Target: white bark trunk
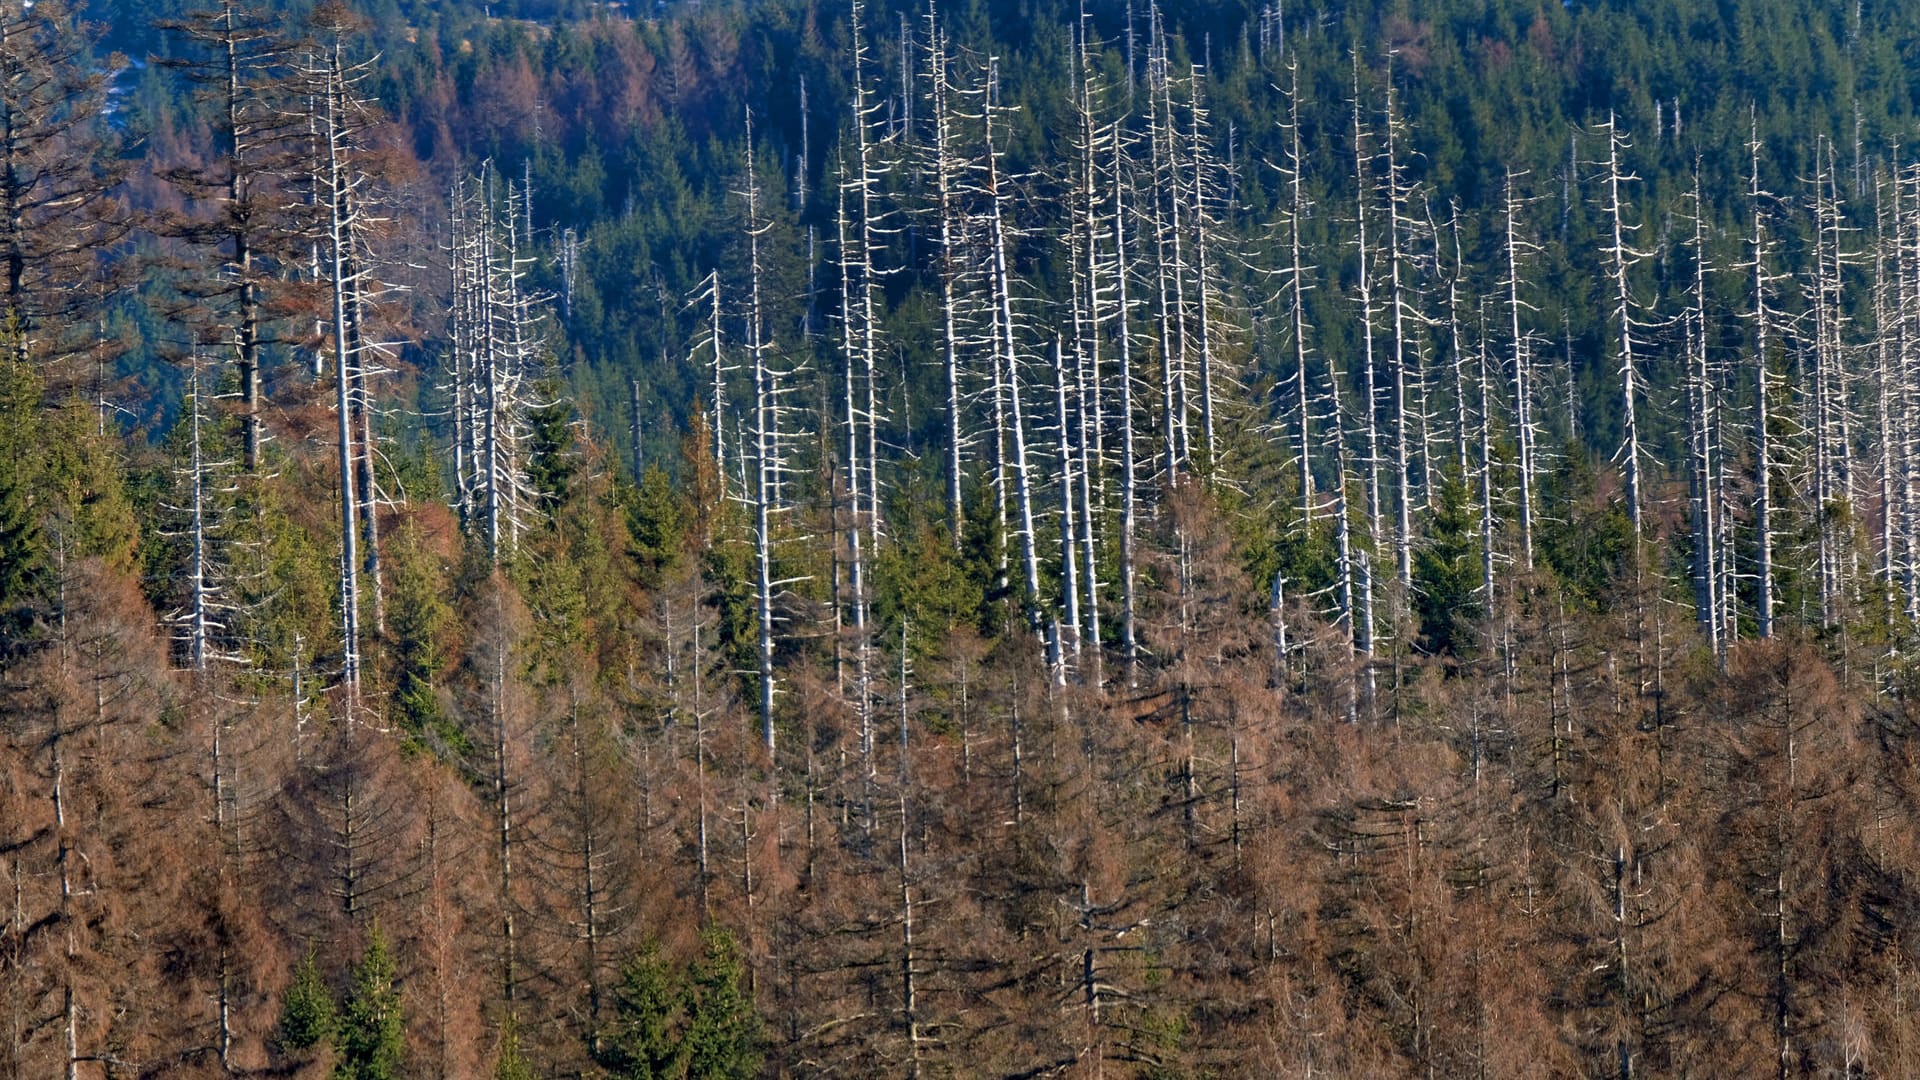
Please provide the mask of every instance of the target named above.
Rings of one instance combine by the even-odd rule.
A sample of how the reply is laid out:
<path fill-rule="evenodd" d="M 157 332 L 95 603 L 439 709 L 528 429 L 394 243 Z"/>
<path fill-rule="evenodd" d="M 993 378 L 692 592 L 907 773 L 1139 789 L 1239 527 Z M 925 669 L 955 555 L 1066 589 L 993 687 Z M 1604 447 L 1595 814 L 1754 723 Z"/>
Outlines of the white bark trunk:
<path fill-rule="evenodd" d="M 1755 390 L 1754 432 L 1755 474 L 1754 513 L 1756 540 L 1756 621 L 1758 637 L 1765 639 L 1772 636 L 1773 598 L 1771 475 L 1772 469 L 1768 400 L 1770 392 L 1769 335 L 1771 316 L 1767 301 L 1770 279 L 1766 267 L 1770 246 L 1766 237 L 1764 201 L 1772 196 L 1761 189 L 1758 170 L 1761 145 L 1754 120 L 1749 150 L 1751 166 L 1749 192 L 1752 220 L 1751 247 L 1753 276 L 1754 364 Z"/>
<path fill-rule="evenodd" d="M 1617 325 L 1617 342 L 1622 408 L 1622 446 L 1620 452 L 1624 475 L 1629 517 L 1636 539 L 1642 535 L 1642 483 L 1637 405 L 1641 395 L 1633 331 L 1635 326 L 1628 269 L 1643 255 L 1626 245 L 1626 234 L 1638 227 L 1625 225 L 1621 186 L 1638 178 L 1623 172 L 1619 152 L 1627 146 L 1611 111 L 1606 126 L 1609 152 L 1605 163 L 1606 209 L 1612 242 L 1602 250 L 1608 260 L 1609 285 L 1612 291 L 1613 318 Z"/>
<path fill-rule="evenodd" d="M 1504 205 L 1507 306 L 1511 354 L 1515 433 L 1517 452 L 1519 548 L 1522 568 L 1530 572 L 1533 567 L 1533 495 L 1535 475 L 1535 430 L 1532 410 L 1533 394 L 1529 338 L 1522 328 L 1522 310 L 1527 307 L 1520 298 L 1521 279 L 1519 264 L 1521 251 L 1534 248 L 1520 240 L 1517 230 L 1520 204 L 1516 188 L 1517 173 L 1507 170 Z"/>

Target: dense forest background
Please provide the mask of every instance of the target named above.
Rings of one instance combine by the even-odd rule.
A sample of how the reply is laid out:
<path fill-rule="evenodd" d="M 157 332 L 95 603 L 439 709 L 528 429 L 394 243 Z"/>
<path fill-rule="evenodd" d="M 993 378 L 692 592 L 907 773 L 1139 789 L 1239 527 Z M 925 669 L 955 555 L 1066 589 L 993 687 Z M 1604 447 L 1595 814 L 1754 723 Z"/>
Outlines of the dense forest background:
<path fill-rule="evenodd" d="M 1920 718 L 1912 708 L 1920 630 L 1920 7 L 1796 2 L 1050 3 L 223 3 L 38 0 L 0 24 L 0 1077 L 1501 1076 L 1920 1075 Z"/>

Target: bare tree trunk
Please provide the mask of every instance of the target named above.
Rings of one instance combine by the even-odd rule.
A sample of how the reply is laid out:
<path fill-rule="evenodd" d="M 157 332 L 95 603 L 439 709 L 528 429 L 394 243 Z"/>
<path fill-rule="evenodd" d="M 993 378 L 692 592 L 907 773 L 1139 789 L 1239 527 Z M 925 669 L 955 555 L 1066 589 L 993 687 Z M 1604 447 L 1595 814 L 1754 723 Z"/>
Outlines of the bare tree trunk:
<path fill-rule="evenodd" d="M 504 300 L 499 291 L 500 284 L 495 252 L 494 210 L 488 197 L 488 190 L 483 190 L 484 232 L 481 239 L 482 309 L 481 384 L 475 389 L 484 414 L 480 427 L 485 475 L 482 486 L 485 495 L 486 535 L 489 558 L 498 565 L 505 552 L 502 529 L 504 502 L 508 496 L 503 483 L 507 470 L 501 421 L 503 414 L 503 351 L 498 322 Z"/>
<path fill-rule="evenodd" d="M 1368 534 L 1364 542 L 1368 549 L 1376 548 L 1385 530 L 1380 491 L 1379 469 L 1378 390 L 1376 384 L 1374 333 L 1375 312 L 1372 285 L 1372 252 L 1368 245 L 1369 194 L 1374 187 L 1370 172 L 1371 160 L 1366 151 L 1359 82 L 1359 60 L 1356 52 L 1354 58 L 1353 141 L 1356 183 L 1356 217 L 1358 264 L 1355 290 L 1361 309 L 1362 355 L 1357 359 L 1361 366 L 1363 399 L 1359 411 L 1363 451 L 1362 462 Z M 1371 612 L 1369 603 L 1361 619 L 1371 625 Z M 1371 650 L 1370 642 L 1361 651 Z"/>
<path fill-rule="evenodd" d="M 995 141 L 993 119 L 997 107 L 998 61 L 989 61 L 986 99 L 983 108 L 985 195 L 988 201 L 988 253 L 995 322 L 994 339 L 998 354 L 996 383 L 1002 384 L 1007 411 L 1005 425 L 1012 441 L 1012 466 L 1025 586 L 1023 605 L 1031 630 L 1045 636 L 1039 605 L 1040 593 L 1031 483 L 1022 405 L 1016 328 L 1013 313 L 1008 227 L 1004 208 L 1010 194 L 1000 175 L 999 150 Z M 1057 638 L 1046 642 L 1048 664 L 1056 667 L 1061 662 Z"/>
<path fill-rule="evenodd" d="M 697 891 L 703 918 L 709 910 L 708 884 L 711 880 L 710 861 L 709 796 L 707 783 L 706 719 L 700 621 L 696 613 L 692 626 L 693 668 L 693 710 L 696 766 L 697 840 Z"/>
<path fill-rule="evenodd" d="M 1755 398 L 1754 427 L 1755 480 L 1754 513 L 1756 540 L 1756 609 L 1757 635 L 1763 639 L 1771 637 L 1774 607 L 1773 594 L 1771 477 L 1772 471 L 1768 401 L 1770 390 L 1769 330 L 1772 316 L 1766 298 L 1771 279 L 1765 266 L 1771 247 L 1766 237 L 1763 201 L 1772 196 L 1761 189 L 1758 172 L 1761 144 L 1754 119 L 1749 147 L 1751 167 L 1749 191 L 1752 219 L 1752 242 Z"/>
<path fill-rule="evenodd" d="M 1122 597 L 1121 640 L 1129 687 L 1137 684 L 1138 649 L 1135 616 L 1135 541 L 1137 506 L 1137 471 L 1132 384 L 1131 312 L 1127 289 L 1128 266 L 1126 240 L 1124 193 L 1126 189 L 1121 124 L 1112 125 L 1112 145 L 1114 180 L 1114 215 L 1115 285 L 1117 296 L 1116 330 L 1119 354 L 1117 378 L 1121 435 L 1121 508 L 1119 568 Z"/>
<path fill-rule="evenodd" d="M 1335 461 L 1335 483 L 1332 509 L 1335 532 L 1336 584 L 1339 603 L 1339 624 L 1347 635 L 1350 660 L 1363 664 L 1372 647 L 1370 585 L 1363 580 L 1362 551 L 1357 552 L 1353 541 L 1349 497 L 1351 478 L 1348 462 L 1347 436 L 1342 386 L 1344 378 L 1337 362 L 1330 359 L 1328 370 L 1330 413 L 1333 419 L 1332 445 Z M 1349 722 L 1356 718 L 1355 696 L 1350 689 L 1347 709 Z"/>
<path fill-rule="evenodd" d="M 1388 213 L 1387 250 L 1392 318 L 1391 380 L 1396 508 L 1394 542 L 1397 570 L 1402 591 L 1411 587 L 1413 532 L 1412 516 L 1411 451 L 1409 435 L 1407 396 L 1409 375 L 1410 313 L 1417 323 L 1419 317 L 1407 295 L 1411 287 L 1404 276 L 1403 233 L 1410 220 L 1405 204 L 1411 189 L 1402 182 L 1397 143 L 1401 124 L 1395 108 L 1392 78 L 1389 70 L 1386 83 L 1385 190 Z"/>
<path fill-rule="evenodd" d="M 1697 622 L 1717 658 L 1724 664 L 1725 652 L 1721 636 L 1717 542 L 1719 537 L 1714 485 L 1715 469 L 1712 417 L 1715 396 L 1708 356 L 1706 211 L 1701 194 L 1697 159 L 1692 194 L 1694 209 L 1694 275 L 1691 304 L 1685 316 L 1688 359 L 1687 398 L 1693 550 L 1693 570 Z"/>
<path fill-rule="evenodd" d="M 903 621 L 900 640 L 899 693 L 899 749 L 897 859 L 901 913 L 901 995 L 902 1019 L 908 1042 L 908 1077 L 912 1080 L 920 1075 L 922 1044 L 925 1038 L 920 1022 L 916 963 L 918 959 L 915 931 L 915 908 L 909 852 L 909 838 L 912 824 L 909 797 L 912 787 L 911 759 L 909 753 L 909 677 L 908 627 Z"/>
<path fill-rule="evenodd" d="M 1521 312 L 1525 306 L 1520 298 L 1521 281 L 1519 263 L 1521 251 L 1538 250 L 1519 239 L 1517 230 L 1520 201 L 1517 194 L 1516 181 L 1520 175 L 1509 169 L 1506 175 L 1504 207 L 1507 304 L 1511 353 L 1515 435 L 1518 454 L 1518 517 L 1521 565 L 1526 572 L 1533 569 L 1533 494 L 1536 465 L 1535 430 L 1532 409 L 1533 394 L 1529 337 L 1522 329 Z"/>
<path fill-rule="evenodd" d="M 1078 218 L 1070 231 L 1080 249 L 1075 270 L 1085 317 L 1076 312 L 1075 361 L 1075 393 L 1078 412 L 1077 448 L 1079 473 L 1081 568 L 1085 583 L 1084 630 L 1076 635 L 1076 648 L 1084 641 L 1092 644 L 1095 686 L 1103 681 L 1101 662 L 1100 581 L 1095 519 L 1106 507 L 1104 480 L 1104 387 L 1101 350 L 1102 272 L 1097 188 L 1099 137 L 1094 109 L 1094 70 L 1089 42 L 1090 22 L 1084 8 L 1079 22 L 1076 113 L 1079 121 L 1079 190 L 1076 197 Z M 1117 189 L 1120 177 L 1113 177 Z"/>
<path fill-rule="evenodd" d="M 1608 259 L 1609 282 L 1613 292 L 1613 317 L 1616 322 L 1621 386 L 1623 443 L 1621 451 L 1629 516 L 1636 539 L 1643 537 L 1641 456 L 1637 412 L 1640 389 L 1633 331 L 1635 323 L 1628 272 L 1631 264 L 1645 255 L 1627 246 L 1626 235 L 1638 227 L 1625 225 L 1621 186 L 1638 178 L 1623 172 L 1619 152 L 1628 147 L 1611 112 L 1605 128 L 1608 140 L 1605 181 L 1607 190 L 1606 212 L 1610 223 L 1611 243 L 1602 250 Z"/>
<path fill-rule="evenodd" d="M 1089 350 L 1087 369 L 1076 368 L 1076 389 L 1079 427 L 1077 441 L 1079 496 L 1081 511 L 1079 521 L 1082 558 L 1081 575 L 1085 583 L 1085 600 L 1083 608 L 1084 629 L 1075 644 L 1087 643 L 1092 649 L 1094 670 L 1092 682 L 1097 687 L 1104 682 L 1100 604 L 1101 596 L 1095 517 L 1105 506 L 1104 484 L 1098 490 L 1100 501 L 1095 500 L 1096 486 L 1094 478 L 1102 463 L 1099 434 L 1100 426 L 1097 403 L 1101 393 L 1096 352 Z"/>
<path fill-rule="evenodd" d="M 1298 461 L 1302 535 L 1311 535 L 1316 506 L 1312 458 L 1312 433 L 1305 292 L 1307 267 L 1303 263 L 1303 242 L 1301 232 L 1308 204 L 1303 188 L 1306 162 L 1302 151 L 1299 112 L 1298 60 L 1289 59 L 1288 121 L 1288 158 L 1284 172 L 1289 188 L 1289 282 L 1294 359 L 1293 378 L 1297 412 L 1294 419 L 1295 451 Z"/>
<path fill-rule="evenodd" d="M 1190 65 L 1190 103 L 1193 218 L 1195 237 L 1195 278 L 1197 293 L 1197 322 L 1202 444 L 1205 468 L 1210 471 L 1218 467 L 1218 452 L 1215 441 L 1215 358 L 1211 315 L 1212 297 L 1209 261 L 1209 236 L 1212 219 L 1206 200 L 1210 174 L 1206 144 L 1202 135 L 1206 112 L 1203 106 L 1201 68 Z"/>
<path fill-rule="evenodd" d="M 342 77 L 336 44 L 334 61 L 328 69 L 328 82 L 323 119 L 324 187 L 327 192 L 326 220 L 327 280 L 330 286 L 338 456 L 340 477 L 342 549 L 340 575 L 342 619 L 341 680 L 347 690 L 347 712 L 350 721 L 357 701 L 360 670 L 360 581 L 354 469 L 358 454 L 353 431 L 352 374 L 356 362 L 350 353 L 347 306 L 348 248 L 356 219 L 344 197 L 350 181 L 344 141 L 344 88 L 337 84 Z"/>
<path fill-rule="evenodd" d="M 59 893 L 58 921 L 62 928 L 64 954 L 61 969 L 62 1026 L 64 1038 L 64 1080 L 79 1080 L 79 1020 L 81 1009 L 75 981 L 79 960 L 73 837 L 68 823 L 66 753 L 68 711 L 64 689 L 69 681 L 71 634 L 68 624 L 69 586 L 66 540 L 58 540 L 57 590 L 58 652 L 57 692 L 47 744 L 51 771 L 50 799 L 52 806 Z"/>
<path fill-rule="evenodd" d="M 1162 457 L 1168 486 L 1175 485 L 1182 460 L 1182 437 L 1185 421 L 1185 400 L 1181 392 L 1185 360 L 1184 319 L 1184 272 L 1180 265 L 1179 188 L 1170 89 L 1160 32 L 1158 6 L 1150 9 L 1151 38 L 1148 61 L 1150 174 L 1153 178 L 1149 225 L 1153 232 L 1154 264 L 1159 332 Z"/>
<path fill-rule="evenodd" d="M 1884 184 L 1876 182 L 1873 292 L 1875 365 L 1875 434 L 1879 495 L 1878 571 L 1882 578 L 1883 628 L 1891 638 L 1900 607 L 1898 557 L 1896 546 L 1897 506 L 1894 489 L 1900 443 L 1896 427 L 1898 415 L 1894 400 L 1900 389 L 1895 380 L 1894 361 L 1899 345 L 1891 305 L 1897 268 L 1890 273 L 1888 265 L 1889 229 Z"/>
<path fill-rule="evenodd" d="M 728 400 L 726 390 L 725 373 L 730 370 L 724 361 L 721 321 L 721 288 L 717 270 L 710 273 L 707 280 L 709 307 L 708 341 L 711 352 L 711 384 L 713 419 L 713 450 L 717 475 L 724 495 L 727 478 L 726 464 L 725 419 Z"/>
<path fill-rule="evenodd" d="M 846 528 L 851 620 L 854 635 L 855 671 L 854 705 L 863 771 L 863 823 L 872 826 L 872 789 L 875 773 L 866 589 L 861 490 L 864 445 L 861 416 L 856 400 L 856 377 L 863 361 L 870 366 L 870 358 L 860 355 L 871 342 L 865 328 L 856 329 L 856 322 L 872 311 L 869 301 L 854 306 L 852 282 L 865 257 L 858 261 L 850 254 L 846 190 L 859 182 L 847 182 L 842 169 L 836 225 L 840 258 L 849 513 Z M 856 126 L 864 126 L 864 117 L 856 117 Z M 855 54 L 861 50 L 856 36 Z M 870 462 L 866 471 L 871 478 Z"/>
<path fill-rule="evenodd" d="M 1011 412 L 1010 426 L 1013 437 L 1014 468 L 1026 596 L 1024 604 L 1031 629 L 1040 634 L 1046 633 L 1040 606 L 1040 584 L 1033 502 L 1033 486 L 1028 455 L 1021 387 L 1017 358 L 1010 353 L 1007 358 Z M 1049 665 L 1057 670 L 1062 662 L 1059 640 L 1055 637 L 1045 642 Z"/>
<path fill-rule="evenodd" d="M 1373 677 L 1370 659 L 1374 644 L 1372 556 L 1385 530 L 1380 490 L 1379 465 L 1378 393 L 1374 357 L 1374 319 L 1371 254 L 1367 241 L 1368 195 L 1373 186 L 1366 149 L 1359 81 L 1359 60 L 1356 52 L 1353 58 L 1354 70 L 1353 129 L 1356 178 L 1356 211 L 1358 274 L 1356 290 L 1361 308 L 1363 396 L 1360 419 L 1363 442 L 1363 474 L 1368 535 L 1355 553 L 1352 575 L 1354 589 L 1351 628 L 1371 701 Z"/>
<path fill-rule="evenodd" d="M 1274 661 L 1273 684 L 1275 688 L 1284 691 L 1291 681 L 1290 645 L 1285 607 L 1285 577 L 1282 571 L 1276 570 L 1272 578 L 1269 605 L 1269 617 L 1273 635 Z M 1238 791 L 1236 787 L 1236 808 Z"/>
<path fill-rule="evenodd" d="M 472 528 L 475 492 L 474 459 L 470 456 L 474 410 L 471 398 L 475 319 L 473 313 L 471 276 L 473 235 L 464 178 L 453 183 L 449 198 L 451 240 L 449 246 L 450 290 L 449 335 L 453 366 L 453 450 L 455 473 L 455 502 L 463 528 Z"/>
<path fill-rule="evenodd" d="M 514 1016 L 518 990 L 516 906 L 513 885 L 515 824 L 508 761 L 508 739 L 506 715 L 506 666 L 509 641 L 499 589 L 504 585 L 496 581 L 494 591 L 494 629 L 499 638 L 494 649 L 489 698 L 493 761 L 492 784 L 497 852 L 500 863 L 499 895 L 502 942 L 502 995 L 510 1019 Z"/>
<path fill-rule="evenodd" d="M 1480 495 L 1480 526 L 1482 554 L 1482 589 L 1486 613 L 1491 617 L 1496 613 L 1495 580 L 1496 551 L 1495 546 L 1496 517 L 1495 510 L 1494 461 L 1492 437 L 1492 412 L 1494 398 L 1487 354 L 1484 312 L 1483 307 L 1478 354 L 1479 397 L 1478 440 Z"/>
<path fill-rule="evenodd" d="M 1061 642 L 1056 643 L 1060 671 L 1063 676 L 1067 662 L 1066 653 L 1070 651 L 1077 661 L 1080 651 L 1079 633 L 1081 626 L 1079 581 L 1075 547 L 1076 543 L 1074 493 L 1075 483 L 1075 456 L 1070 441 L 1071 421 L 1069 416 L 1063 343 L 1056 337 L 1054 353 L 1056 392 L 1058 483 L 1060 502 L 1060 544 L 1062 595 L 1065 609 L 1063 623 L 1071 637 L 1071 643 Z"/>
<path fill-rule="evenodd" d="M 1913 382 L 1920 374 L 1920 331 L 1916 330 L 1915 304 L 1920 301 L 1920 219 L 1920 169 L 1909 168 L 1904 178 L 1897 171 L 1893 179 L 1897 337 L 1895 417 L 1898 429 L 1899 459 L 1897 490 L 1899 526 L 1897 538 L 1901 554 L 1901 583 L 1905 601 L 1904 611 L 1909 621 L 1920 621 L 1920 520 L 1920 507 L 1916 507 L 1916 437 L 1920 435 L 1920 419 L 1915 416 L 1915 404 L 1920 399 Z M 1912 203 L 1903 202 L 1902 188 L 1917 188 Z"/>
<path fill-rule="evenodd" d="M 755 448 L 753 500 L 755 534 L 757 641 L 761 733 L 770 768 L 775 765 L 773 592 L 775 587 L 772 563 L 772 515 L 778 486 L 779 446 L 777 390 L 763 339 L 760 238 L 765 229 L 758 216 L 758 191 L 755 176 L 751 110 L 746 112 L 746 188 L 750 286 L 746 344 L 751 358 L 755 391 Z M 746 830 L 746 811 L 743 806 L 743 835 Z"/>
<path fill-rule="evenodd" d="M 879 327 L 875 293 L 878 278 L 873 256 L 877 245 L 876 211 L 874 207 L 876 176 L 868 124 L 867 89 L 864 82 L 865 49 L 861 33 L 862 0 L 852 0 L 853 124 L 857 153 L 860 226 L 859 235 L 859 356 L 865 393 L 865 407 L 862 418 L 865 426 L 866 504 L 863 521 L 871 544 L 877 546 L 880 533 L 878 506 L 878 455 L 876 389 Z M 849 467 L 860 464 L 857 458 Z"/>
<path fill-rule="evenodd" d="M 1838 237 L 1838 208 L 1826 199 L 1828 159 L 1824 139 L 1816 139 L 1815 175 L 1812 180 L 1814 223 L 1813 277 L 1808 286 L 1813 331 L 1808 428 L 1812 436 L 1813 455 L 1811 485 L 1816 527 L 1817 576 L 1821 626 L 1832 627 L 1838 619 L 1839 571 L 1832 516 L 1841 497 L 1834 482 L 1839 469 L 1834 435 L 1837 392 L 1836 353 L 1829 347 L 1835 337 L 1833 323 L 1838 317 L 1838 281 L 1828 276 L 1829 263 L 1836 258 L 1828 243 Z"/>
<path fill-rule="evenodd" d="M 962 246 L 959 212 L 954 199 L 954 168 L 946 47 L 934 13 L 933 0 L 929 0 L 928 14 L 930 71 L 934 132 L 931 148 L 940 237 L 940 275 L 943 325 L 942 336 L 947 418 L 947 508 L 955 548 L 961 543 L 965 517 L 963 498 L 963 454 L 958 297 L 960 266 L 955 254 Z"/>
<path fill-rule="evenodd" d="M 362 572 L 376 632 L 384 632 L 384 604 L 381 577 L 378 488 L 374 429 L 372 345 L 366 340 L 366 270 L 360 264 L 356 249 L 358 240 L 350 230 L 345 255 L 345 287 L 346 329 L 349 339 L 351 402 L 359 435 L 355 467 L 357 511 L 362 535 Z M 359 218 L 352 198 L 353 184 L 341 192 L 350 218 Z"/>
<path fill-rule="evenodd" d="M 1470 479 L 1472 471 L 1468 455 L 1470 403 L 1467 390 L 1466 353 L 1460 309 L 1464 265 L 1461 239 L 1459 206 L 1456 199 L 1449 208 L 1453 256 L 1447 279 L 1448 348 L 1451 364 L 1454 418 L 1451 430 L 1456 469 L 1463 482 Z M 1430 205 L 1427 209 L 1427 226 L 1434 239 L 1436 267 L 1442 258 L 1439 229 L 1432 219 Z M 1481 360 L 1484 365 L 1484 324 L 1481 328 Z M 1426 460 L 1429 475 L 1433 471 L 1430 456 Z M 1432 497 L 1434 486 L 1429 479 L 1428 494 Z"/>

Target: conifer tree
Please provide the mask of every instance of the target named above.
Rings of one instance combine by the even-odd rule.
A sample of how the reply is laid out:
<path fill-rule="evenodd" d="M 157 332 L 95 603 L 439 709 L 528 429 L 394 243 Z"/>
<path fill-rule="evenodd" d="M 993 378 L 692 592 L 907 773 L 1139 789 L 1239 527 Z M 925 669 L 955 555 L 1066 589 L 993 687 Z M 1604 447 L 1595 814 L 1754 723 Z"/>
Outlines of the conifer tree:
<path fill-rule="evenodd" d="M 281 1048 L 298 1052 L 305 1051 L 329 1042 L 334 1036 L 338 1023 L 337 1009 L 332 994 L 319 970 L 315 950 L 309 949 L 295 969 L 292 979 L 283 995 L 277 1038 Z"/>
<path fill-rule="evenodd" d="M 24 364 L 15 361 L 0 366 L 0 452 L 20 466 L 0 471 L 0 664 L 16 659 L 25 652 L 37 633 L 51 589 L 51 567 L 41 520 L 42 500 L 36 497 L 41 480 L 37 470 L 23 466 L 35 459 L 31 449 L 44 443 L 46 428 L 40 412 L 41 383 Z"/>
<path fill-rule="evenodd" d="M 759 1023 L 745 985 L 746 974 L 735 938 L 725 930 L 711 928 L 703 933 L 701 953 L 689 969 L 684 995 L 686 1016 L 685 1047 L 688 1077 L 703 1080 L 748 1080 L 758 1074 L 761 1060 Z"/>
<path fill-rule="evenodd" d="M 399 1080 L 406 1052 L 404 1018 L 397 966 L 385 937 L 377 925 L 370 932 L 364 953 L 352 972 L 350 985 L 338 1010 L 336 1034 L 338 1056 L 334 1075 L 341 1080 Z"/>
<path fill-rule="evenodd" d="M 681 1075 L 685 1067 L 686 1053 L 674 1030 L 680 1009 L 673 978 L 656 941 L 645 942 L 623 965 L 613 988 L 613 1018 L 602 1036 L 601 1064 L 622 1080 L 660 1080 Z"/>

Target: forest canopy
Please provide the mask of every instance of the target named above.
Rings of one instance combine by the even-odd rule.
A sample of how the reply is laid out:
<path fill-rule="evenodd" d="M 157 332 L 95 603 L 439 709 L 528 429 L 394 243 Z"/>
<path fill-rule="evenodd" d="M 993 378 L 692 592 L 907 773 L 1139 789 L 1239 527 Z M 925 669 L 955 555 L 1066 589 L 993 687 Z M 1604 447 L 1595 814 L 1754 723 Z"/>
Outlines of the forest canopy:
<path fill-rule="evenodd" d="M 1902 4 L 1446 1 L 1357 5 L 997 2 L 416 3 L 43 0 L 0 15 L 0 819 L 0 1077 L 390 1077 L 1850 1075 L 1920 1075 L 1915 651 L 1920 644 L 1920 9 Z"/>

